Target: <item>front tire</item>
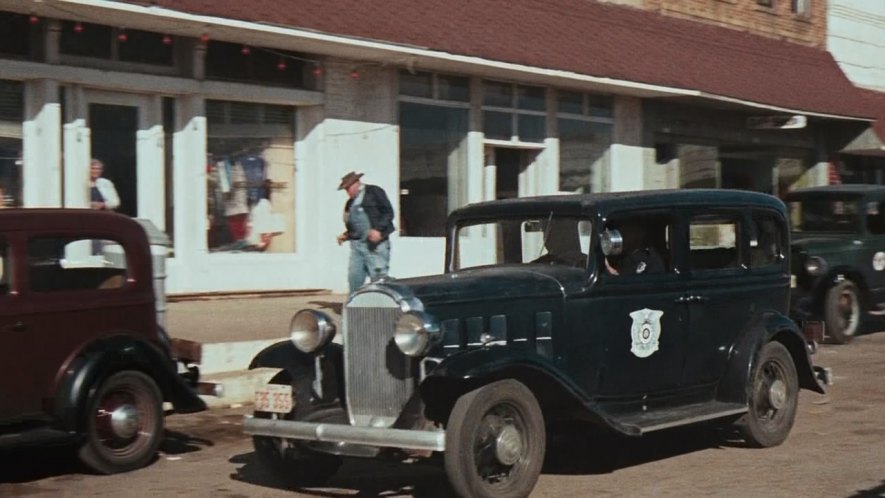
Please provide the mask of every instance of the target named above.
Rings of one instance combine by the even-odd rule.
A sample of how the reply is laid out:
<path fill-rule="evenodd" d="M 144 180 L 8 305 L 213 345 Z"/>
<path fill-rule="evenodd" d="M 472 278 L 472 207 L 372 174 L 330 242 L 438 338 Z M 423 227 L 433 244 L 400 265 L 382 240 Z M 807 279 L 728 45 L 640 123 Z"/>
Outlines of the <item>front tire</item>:
<path fill-rule="evenodd" d="M 825 313 L 826 333 L 832 341 L 838 344 L 845 344 L 851 341 L 859 330 L 862 312 L 862 305 L 858 288 L 854 283 L 848 280 L 843 280 L 828 290 L 825 299 Z"/>
<path fill-rule="evenodd" d="M 111 375 L 102 381 L 87 407 L 85 425 L 86 441 L 78 452 L 82 462 L 97 472 L 108 474 L 131 471 L 145 466 L 153 459 L 164 436 L 164 423 L 161 393 L 154 380 L 139 371 L 122 371 Z"/>
<path fill-rule="evenodd" d="M 535 396 L 524 384 L 514 380 L 504 380 L 489 384 L 462 395 L 457 401 L 450 415 L 446 430 L 446 449 L 444 456 L 446 474 L 453 488 L 460 496 L 468 498 L 514 497 L 525 497 L 530 494 L 536 483 L 542 467 L 546 448 L 546 436 L 543 415 Z"/>
<path fill-rule="evenodd" d="M 798 402 L 798 378 L 795 365 L 789 352 L 781 343 L 773 341 L 764 345 L 759 354 L 751 379 L 751 387 L 748 413 L 739 421 L 738 426 L 748 445 L 755 447 L 772 447 L 783 443 L 788 436 L 794 423 Z"/>
<path fill-rule="evenodd" d="M 266 436 L 253 436 L 253 444 L 258 462 L 269 474 L 283 485 L 291 488 L 323 485 L 336 473 L 342 462 L 339 456 L 314 451 L 297 441 Z M 343 410 L 339 408 L 316 409 L 310 402 L 310 383 L 292 383 L 287 372 L 281 372 L 270 380 L 269 384 L 293 384 L 293 392 L 295 407 L 290 413 L 283 415 L 264 412 L 254 412 L 255 418 L 279 418 L 287 420 L 338 423 L 345 424 L 349 423 Z"/>

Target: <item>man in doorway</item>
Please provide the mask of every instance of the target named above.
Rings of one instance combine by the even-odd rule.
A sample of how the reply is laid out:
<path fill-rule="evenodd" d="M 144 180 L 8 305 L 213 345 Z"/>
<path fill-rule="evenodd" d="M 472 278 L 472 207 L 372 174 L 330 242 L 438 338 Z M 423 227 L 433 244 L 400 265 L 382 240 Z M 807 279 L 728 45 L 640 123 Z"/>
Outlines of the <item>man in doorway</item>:
<path fill-rule="evenodd" d="M 362 286 L 367 276 L 373 282 L 388 276 L 390 249 L 389 235 L 394 231 L 393 216 L 393 209 L 384 190 L 378 186 L 365 184 L 359 180 L 364 174 L 351 171 L 342 177 L 338 190 L 345 190 L 349 198 L 345 204 L 344 219 L 346 230 L 337 237 L 338 245 L 349 239 L 351 248 L 348 272 L 349 292 L 352 293 Z"/>
<path fill-rule="evenodd" d="M 90 206 L 92 209 L 105 210 L 114 210 L 118 208 L 120 204 L 120 200 L 113 182 L 106 178 L 102 177 L 104 169 L 104 165 L 101 160 L 93 158 L 90 163 Z"/>

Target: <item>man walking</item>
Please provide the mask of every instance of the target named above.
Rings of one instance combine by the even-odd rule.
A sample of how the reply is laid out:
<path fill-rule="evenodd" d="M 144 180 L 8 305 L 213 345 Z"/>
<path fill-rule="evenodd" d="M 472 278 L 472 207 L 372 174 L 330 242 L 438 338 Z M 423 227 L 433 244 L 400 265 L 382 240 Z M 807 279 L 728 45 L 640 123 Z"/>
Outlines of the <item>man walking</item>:
<path fill-rule="evenodd" d="M 393 209 L 384 190 L 378 186 L 365 184 L 359 180 L 364 174 L 351 171 L 342 178 L 338 189 L 346 191 L 349 197 L 345 205 L 344 214 L 345 231 L 337 237 L 339 245 L 349 239 L 351 247 L 348 274 L 349 292 L 352 293 L 362 286 L 367 276 L 373 282 L 388 276 L 390 249 L 389 235 L 394 231 L 393 216 Z"/>

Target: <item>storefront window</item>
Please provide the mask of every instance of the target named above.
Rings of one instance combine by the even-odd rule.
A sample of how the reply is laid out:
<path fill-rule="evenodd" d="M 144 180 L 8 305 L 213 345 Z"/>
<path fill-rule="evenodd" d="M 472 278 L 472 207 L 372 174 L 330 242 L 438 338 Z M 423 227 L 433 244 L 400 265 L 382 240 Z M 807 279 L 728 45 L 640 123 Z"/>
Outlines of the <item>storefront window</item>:
<path fill-rule="evenodd" d="M 546 88 L 491 81 L 483 81 L 483 131 L 487 139 L 512 141 L 517 142 L 543 142 L 546 137 Z"/>
<path fill-rule="evenodd" d="M 562 118 L 558 119 L 560 142 L 560 164 L 559 191 L 581 193 L 597 192 L 602 190 L 602 176 L 607 169 L 610 159 L 609 151 L 612 140 L 612 124 L 573 119 Z"/>
<path fill-rule="evenodd" d="M 40 44 L 39 39 L 40 30 L 38 25 L 35 25 L 30 22 L 29 15 L 20 13 L 0 12 L 0 52 L 5 56 L 24 58 L 35 55 L 36 49 Z"/>
<path fill-rule="evenodd" d="M 23 163 L 22 154 L 23 150 L 22 131 L 22 124 L 24 116 L 23 85 L 19 82 L 0 80 L 0 208 L 20 207 L 22 203 L 22 171 Z"/>
<path fill-rule="evenodd" d="M 465 182 L 468 110 L 407 102 L 400 102 L 401 145 L 400 152 L 400 189 L 401 228 L 404 236 L 444 236 L 446 218 L 450 211 L 464 204 L 462 189 Z"/>
<path fill-rule="evenodd" d="M 295 109 L 291 107 L 218 101 L 207 101 L 208 142 L 207 147 L 207 196 L 209 221 L 208 246 L 212 252 L 231 252 L 236 251 L 286 253 L 295 251 L 295 202 L 294 125 Z"/>
<path fill-rule="evenodd" d="M 567 91 L 557 91 L 557 109 L 560 146 L 560 165 L 559 190 L 565 192 L 583 193 L 604 191 L 605 177 L 610 160 L 609 150 L 612 143 L 613 126 L 611 97 L 606 96 Z"/>
<path fill-rule="evenodd" d="M 106 25 L 71 21 L 64 21 L 62 25 L 60 50 L 64 54 L 94 58 L 154 65 L 169 66 L 173 65 L 173 45 L 168 35 L 152 32 L 131 29 L 117 28 Z"/>
<path fill-rule="evenodd" d="M 316 85 L 316 78 L 313 73 L 319 66 L 317 62 L 308 60 L 305 56 L 292 52 L 218 41 L 209 41 L 205 61 L 207 79 L 253 83 L 308 89 L 314 89 Z"/>

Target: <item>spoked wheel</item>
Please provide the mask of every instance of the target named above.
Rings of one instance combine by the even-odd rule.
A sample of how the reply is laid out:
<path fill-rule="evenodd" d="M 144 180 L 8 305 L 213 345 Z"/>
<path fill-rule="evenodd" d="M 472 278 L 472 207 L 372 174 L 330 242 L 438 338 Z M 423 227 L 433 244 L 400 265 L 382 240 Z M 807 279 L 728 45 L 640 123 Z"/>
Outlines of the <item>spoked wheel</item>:
<path fill-rule="evenodd" d="M 781 444 L 787 437 L 794 423 L 798 400 L 798 380 L 795 366 L 789 353 L 783 345 L 777 342 L 770 342 L 761 349 L 752 378 L 752 389 L 749 404 L 749 411 L 739 422 L 739 427 L 749 445 L 759 447 L 769 447 Z"/>
<path fill-rule="evenodd" d="M 454 489 L 460 496 L 473 498 L 498 497 L 524 497 L 530 494 L 539 476 L 545 454 L 546 438 L 543 415 L 535 397 L 526 386 L 514 380 L 505 380 L 483 386 L 460 397 L 456 403 L 450 416 L 446 434 L 445 466 L 448 478 Z"/>
<path fill-rule="evenodd" d="M 145 374 L 135 371 L 121 371 L 110 376 L 102 382 L 89 404 L 86 421 L 86 441 L 79 451 L 79 457 L 87 465 L 98 472 L 108 474 L 133 470 L 145 466 L 155 455 L 163 437 L 164 424 L 161 393 L 155 382 Z"/>
<path fill-rule="evenodd" d="M 831 288 L 827 293 L 825 307 L 826 332 L 832 341 L 839 344 L 844 344 L 850 342 L 856 334 L 860 326 L 862 308 L 859 293 L 855 284 L 848 280 L 844 280 Z"/>

